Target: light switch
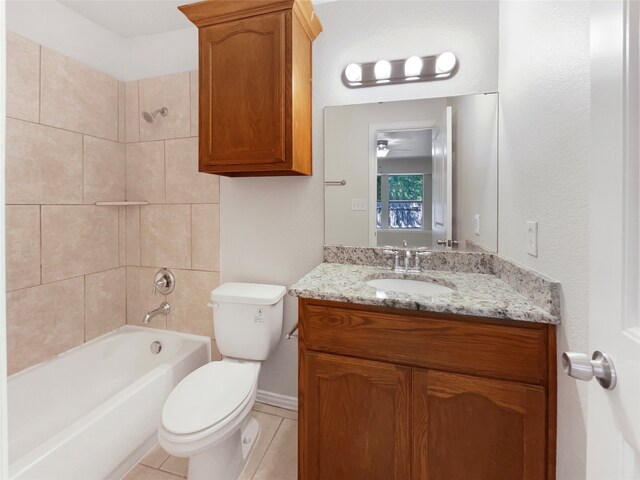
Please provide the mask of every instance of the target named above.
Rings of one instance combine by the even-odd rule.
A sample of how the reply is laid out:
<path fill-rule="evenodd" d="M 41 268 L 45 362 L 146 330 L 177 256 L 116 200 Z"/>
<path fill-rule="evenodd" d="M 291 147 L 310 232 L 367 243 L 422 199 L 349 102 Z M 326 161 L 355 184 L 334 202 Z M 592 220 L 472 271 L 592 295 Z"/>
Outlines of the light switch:
<path fill-rule="evenodd" d="M 474 232 L 476 235 L 480 235 L 480 215 L 478 214 L 477 213 L 474 217 Z"/>
<path fill-rule="evenodd" d="M 351 210 L 354 211 L 366 211 L 367 209 L 367 200 L 365 199 L 352 199 L 351 206 Z"/>
<path fill-rule="evenodd" d="M 527 253 L 533 256 L 538 257 L 538 221 L 526 221 L 527 229 Z"/>

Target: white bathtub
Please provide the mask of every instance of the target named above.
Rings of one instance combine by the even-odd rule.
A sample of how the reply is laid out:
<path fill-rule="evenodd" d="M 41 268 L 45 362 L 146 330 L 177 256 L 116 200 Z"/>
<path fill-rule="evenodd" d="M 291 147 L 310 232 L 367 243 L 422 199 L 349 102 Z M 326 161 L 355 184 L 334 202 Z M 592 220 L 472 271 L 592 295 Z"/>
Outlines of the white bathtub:
<path fill-rule="evenodd" d="M 64 353 L 53 359 L 13 375 L 8 380 L 9 436 L 10 479 L 67 480 L 117 479 L 121 477 L 140 460 L 157 441 L 157 430 L 164 401 L 175 385 L 189 373 L 209 361 L 211 349 L 210 338 L 132 326 L 124 327 Z M 150 346 L 153 341 L 162 342 L 162 350 L 157 354 L 151 353 Z"/>

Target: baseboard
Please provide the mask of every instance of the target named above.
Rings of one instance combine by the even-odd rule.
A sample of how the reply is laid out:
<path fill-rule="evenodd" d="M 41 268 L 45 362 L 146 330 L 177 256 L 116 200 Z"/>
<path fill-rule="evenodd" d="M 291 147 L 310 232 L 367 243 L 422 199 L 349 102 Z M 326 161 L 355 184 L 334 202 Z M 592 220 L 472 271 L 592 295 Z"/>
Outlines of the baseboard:
<path fill-rule="evenodd" d="M 262 403 L 294 411 L 298 411 L 298 398 L 296 397 L 279 394 L 262 390 L 258 390 L 256 396 L 256 401 Z"/>

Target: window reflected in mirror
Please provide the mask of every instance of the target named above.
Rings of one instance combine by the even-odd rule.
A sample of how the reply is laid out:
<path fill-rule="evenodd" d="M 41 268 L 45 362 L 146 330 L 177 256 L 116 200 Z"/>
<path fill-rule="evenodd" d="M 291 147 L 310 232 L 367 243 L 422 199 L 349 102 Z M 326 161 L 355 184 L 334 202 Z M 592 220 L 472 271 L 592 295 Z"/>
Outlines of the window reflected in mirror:
<path fill-rule="evenodd" d="M 436 248 L 438 242 L 457 241 L 460 250 L 497 252 L 497 93 L 466 96 L 331 107 L 325 108 L 325 179 L 346 179 L 345 185 L 331 182 L 325 188 L 325 244 L 356 246 L 403 246 Z"/>

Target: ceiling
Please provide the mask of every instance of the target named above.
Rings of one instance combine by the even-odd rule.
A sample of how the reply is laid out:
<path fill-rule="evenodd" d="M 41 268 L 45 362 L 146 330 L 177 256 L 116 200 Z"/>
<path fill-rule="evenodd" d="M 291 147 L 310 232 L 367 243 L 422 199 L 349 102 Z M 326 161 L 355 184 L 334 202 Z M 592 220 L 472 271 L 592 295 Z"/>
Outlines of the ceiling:
<path fill-rule="evenodd" d="M 176 1 L 172 0 L 57 0 L 62 4 L 91 21 L 114 33 L 123 38 L 132 38 L 163 33 L 195 26 L 177 9 L 178 6 L 194 2 L 187 0 Z M 336 0 L 314 0 L 314 4 L 325 3 Z"/>
<path fill-rule="evenodd" d="M 431 136 L 431 129 L 422 129 L 420 130 L 409 130 L 380 132 L 377 136 L 377 140 L 387 140 L 390 151 L 386 158 L 431 157 L 432 153 Z"/>

